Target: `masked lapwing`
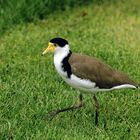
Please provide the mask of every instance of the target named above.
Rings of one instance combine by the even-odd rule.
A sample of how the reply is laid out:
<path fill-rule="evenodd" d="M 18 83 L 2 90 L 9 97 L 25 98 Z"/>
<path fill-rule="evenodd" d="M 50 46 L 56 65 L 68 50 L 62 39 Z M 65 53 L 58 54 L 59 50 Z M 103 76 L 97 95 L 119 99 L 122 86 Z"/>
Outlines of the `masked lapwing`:
<path fill-rule="evenodd" d="M 69 46 L 68 41 L 62 38 L 55 38 L 51 39 L 48 45 L 48 48 L 42 53 L 43 55 L 49 52 L 54 52 L 54 64 L 56 69 L 58 73 L 66 83 L 73 87 L 74 88 L 83 91 L 83 93 L 89 92 L 93 95 L 93 99 L 95 103 L 96 110 L 95 117 L 95 121 L 96 125 L 98 124 L 99 108 L 99 103 L 96 97 L 95 98 L 95 93 L 100 92 L 107 91 L 111 91 L 116 89 L 129 88 L 134 89 L 138 88 L 138 86 L 134 81 L 130 79 L 124 74 L 118 71 L 111 68 L 111 67 L 100 60 L 96 58 L 85 55 L 78 54 L 71 51 Z M 50 113 L 52 118 L 61 112 L 62 112 L 79 108 L 83 106 L 83 98 L 81 93 L 80 91 L 79 99 L 79 103 L 67 108 L 57 110 L 53 111 Z"/>

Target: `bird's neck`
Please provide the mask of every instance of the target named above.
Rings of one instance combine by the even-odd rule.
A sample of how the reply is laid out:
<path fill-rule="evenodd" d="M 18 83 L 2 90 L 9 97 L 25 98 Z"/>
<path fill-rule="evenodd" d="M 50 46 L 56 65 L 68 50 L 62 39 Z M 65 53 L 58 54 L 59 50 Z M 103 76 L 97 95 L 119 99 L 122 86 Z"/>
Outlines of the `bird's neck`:
<path fill-rule="evenodd" d="M 69 51 L 68 55 L 63 59 L 61 63 L 62 63 L 62 65 L 63 71 L 67 73 L 67 77 L 70 78 L 72 74 L 71 67 L 69 63 L 69 59 L 72 53 L 73 52 Z"/>
<path fill-rule="evenodd" d="M 69 48 L 69 45 L 65 45 L 65 47 L 61 48 L 60 47 L 55 50 L 54 55 L 54 63 L 55 61 L 61 63 L 65 57 L 66 57 L 70 54 L 72 53 Z"/>
<path fill-rule="evenodd" d="M 62 75 L 69 77 L 70 77 L 71 73 L 71 68 L 68 61 L 72 53 L 68 46 L 65 46 L 67 47 L 60 49 L 62 50 L 55 50 L 54 59 L 54 64 L 59 74 Z"/>

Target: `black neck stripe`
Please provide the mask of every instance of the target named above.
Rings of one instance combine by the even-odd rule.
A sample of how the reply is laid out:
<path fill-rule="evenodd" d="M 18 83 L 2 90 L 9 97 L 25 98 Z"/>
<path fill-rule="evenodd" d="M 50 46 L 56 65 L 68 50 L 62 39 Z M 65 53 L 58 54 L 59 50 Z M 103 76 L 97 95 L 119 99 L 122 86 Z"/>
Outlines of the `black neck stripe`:
<path fill-rule="evenodd" d="M 71 67 L 68 61 L 70 56 L 71 56 L 72 52 L 70 50 L 69 53 L 62 61 L 62 67 L 65 72 L 67 72 L 68 79 L 69 78 L 70 78 L 72 74 Z"/>

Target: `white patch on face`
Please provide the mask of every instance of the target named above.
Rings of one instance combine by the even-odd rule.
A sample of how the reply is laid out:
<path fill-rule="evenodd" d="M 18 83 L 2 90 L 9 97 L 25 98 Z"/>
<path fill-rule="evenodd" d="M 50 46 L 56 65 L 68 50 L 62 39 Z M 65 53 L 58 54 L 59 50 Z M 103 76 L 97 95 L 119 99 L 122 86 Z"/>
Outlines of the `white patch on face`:
<path fill-rule="evenodd" d="M 54 57 L 56 55 L 60 55 L 64 54 L 64 56 L 67 56 L 68 52 L 69 54 L 70 48 L 69 50 L 69 45 L 68 44 L 63 47 L 56 46 L 58 47 L 56 47 L 54 53 Z"/>

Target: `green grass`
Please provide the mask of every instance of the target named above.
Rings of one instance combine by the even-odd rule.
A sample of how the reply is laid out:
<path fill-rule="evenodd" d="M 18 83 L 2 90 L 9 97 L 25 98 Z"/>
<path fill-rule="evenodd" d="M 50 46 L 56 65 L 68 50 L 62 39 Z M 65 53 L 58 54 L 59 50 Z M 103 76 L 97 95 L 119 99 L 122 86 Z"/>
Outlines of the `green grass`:
<path fill-rule="evenodd" d="M 84 94 L 85 106 L 79 110 L 60 114 L 52 121 L 47 121 L 43 119 L 47 114 L 50 111 L 57 108 L 62 108 L 74 104 L 77 100 L 78 93 L 65 84 L 56 72 L 53 65 L 53 54 L 49 54 L 43 58 L 40 54 L 47 46 L 48 41 L 53 37 L 60 36 L 69 40 L 72 51 L 97 57 L 103 60 L 114 68 L 122 71 L 126 73 L 140 85 L 140 40 L 139 36 L 140 30 L 140 13 L 139 8 L 140 4 L 139 0 L 131 1 L 130 0 L 126 2 L 118 2 L 110 4 L 93 5 L 76 8 L 70 11 L 61 12 L 57 12 L 49 16 L 46 20 L 38 21 L 28 24 L 19 25 L 7 31 L 0 39 L 0 106 L 0 139 L 39 139 L 50 140 L 54 139 L 77 140 L 91 140 L 95 139 L 99 140 L 106 139 L 116 140 L 125 139 L 136 140 L 140 138 L 140 90 L 130 90 L 128 89 L 96 94 L 100 102 L 100 108 L 99 127 L 96 127 L 94 123 L 94 114 L 95 108 L 92 103 L 91 99 L 92 95 Z"/>

